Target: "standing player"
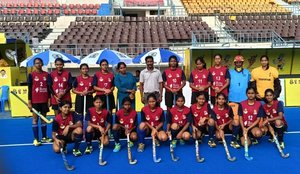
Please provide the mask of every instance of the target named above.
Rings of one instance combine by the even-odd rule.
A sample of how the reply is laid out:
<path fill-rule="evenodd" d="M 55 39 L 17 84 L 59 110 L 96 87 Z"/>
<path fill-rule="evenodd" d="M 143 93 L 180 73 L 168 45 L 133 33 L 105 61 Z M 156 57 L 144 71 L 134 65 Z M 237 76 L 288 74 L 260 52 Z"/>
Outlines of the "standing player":
<path fill-rule="evenodd" d="M 281 92 L 281 87 L 279 77 L 278 79 L 279 74 L 278 70 L 275 68 L 270 66 L 269 64 L 269 60 L 268 56 L 264 55 L 260 57 L 260 60 L 261 66 L 256 68 L 252 70 L 251 75 L 252 76 L 250 82 L 251 80 L 251 86 L 257 89 L 258 93 L 256 96 L 257 100 L 263 100 L 264 98 L 264 94 L 265 90 L 270 88 L 270 89 L 274 90 L 274 97 L 276 100 L 279 96 Z"/>
<path fill-rule="evenodd" d="M 92 94 L 94 91 L 92 85 L 93 78 L 88 74 L 89 68 L 90 67 L 86 64 L 82 64 L 81 63 L 80 68 L 81 75 L 77 76 L 74 81 L 73 83 L 73 87 L 72 92 L 76 94 L 75 105 L 75 110 L 76 114 L 80 115 L 84 115 L 82 114 L 87 111 L 87 109 L 93 106 L 93 98 Z M 86 96 L 86 111 L 84 111 L 84 96 Z"/>
<path fill-rule="evenodd" d="M 189 80 L 190 84 L 190 88 L 192 88 L 192 95 L 191 104 L 193 104 L 197 102 L 197 99 L 196 99 L 200 92 L 204 92 L 205 96 L 205 101 L 208 102 L 209 98 L 208 92 L 208 88 L 210 87 L 212 79 L 211 75 L 207 69 L 206 68 L 206 64 L 203 58 L 201 57 L 200 57 L 195 60 L 196 68 L 191 72 Z"/>
<path fill-rule="evenodd" d="M 122 106 L 124 106 L 119 110 L 117 111 L 115 119 L 115 123 L 113 126 L 113 134 L 115 142 L 115 146 L 113 152 L 117 152 L 120 151 L 121 147 L 119 139 L 120 137 L 120 135 L 125 135 L 129 134 L 130 138 L 132 141 L 136 141 L 137 139 L 137 135 L 136 131 L 137 125 L 137 114 L 135 110 L 131 108 L 131 100 L 129 97 L 125 97 L 122 102 Z M 130 146 L 133 146 L 133 144 L 134 143 L 130 142 Z"/>
<path fill-rule="evenodd" d="M 153 93 L 147 96 L 147 105 L 142 108 L 141 113 L 141 122 L 139 126 L 138 133 L 138 139 L 139 143 L 138 148 L 138 152 L 143 152 L 145 146 L 144 139 L 146 135 L 151 133 L 152 138 L 159 137 L 157 138 L 161 141 L 166 141 L 168 138 L 166 134 L 163 130 L 163 127 L 165 118 L 163 109 L 161 107 L 157 107 L 157 100 L 156 95 Z"/>
<path fill-rule="evenodd" d="M 224 93 L 227 99 L 228 93 L 228 88 L 230 81 L 230 75 L 228 69 L 224 66 L 221 65 L 222 57 L 220 54 L 216 54 L 214 57 L 214 66 L 209 69 L 210 74 L 211 72 L 212 78 L 211 95 L 211 102 L 214 106 L 215 104 L 215 96 L 219 93 Z"/>
<path fill-rule="evenodd" d="M 224 138 L 225 133 L 232 133 L 232 137 L 230 145 L 235 148 L 240 148 L 240 146 L 237 141 L 240 128 L 238 120 L 233 120 L 233 112 L 231 108 L 226 102 L 226 96 L 222 93 L 218 93 L 216 97 L 216 104 L 213 109 L 212 117 L 214 118 L 216 127 L 216 138 L 219 140 Z"/>
<path fill-rule="evenodd" d="M 70 91 L 72 88 L 72 77 L 70 73 L 66 70 L 63 69 L 64 65 L 64 60 L 61 58 L 57 58 L 55 61 L 56 70 L 55 70 L 50 73 L 50 77 L 48 81 L 48 85 L 50 86 L 50 91 L 52 95 L 51 98 L 51 104 L 55 114 L 56 116 L 58 113 L 58 105 L 61 101 L 65 100 L 71 102 L 71 96 Z"/>
<path fill-rule="evenodd" d="M 209 138 L 209 145 L 212 147 L 216 146 L 216 145 L 213 138 L 215 131 L 215 126 L 214 121 L 211 117 L 212 110 L 211 110 L 210 106 L 206 101 L 205 93 L 204 92 L 200 92 L 198 96 L 196 96 L 197 102 L 191 106 L 191 113 L 193 117 L 193 121 L 192 128 L 193 132 L 192 134 L 194 139 L 197 140 L 202 141 L 202 137 L 208 132 Z"/>
<path fill-rule="evenodd" d="M 255 100 L 256 93 L 255 88 L 250 87 L 246 89 L 247 96 L 247 100 L 241 102 L 239 106 L 238 113 L 240 117 L 240 125 L 242 129 L 243 136 L 247 134 L 252 140 L 252 144 L 258 144 L 258 142 L 257 138 L 259 138 L 262 136 L 262 132 L 259 127 L 259 123 L 262 118 L 263 120 L 264 115 L 264 111 L 262 106 L 260 102 Z M 241 144 L 245 145 L 244 144 L 244 137 L 242 137 L 241 140 Z M 248 140 L 248 143 L 251 144 L 250 140 Z"/>
<path fill-rule="evenodd" d="M 182 69 L 178 68 L 178 61 L 176 56 L 170 56 L 169 61 L 169 68 L 164 71 L 162 75 L 163 80 L 164 82 L 164 86 L 166 90 L 165 93 L 165 105 L 166 105 L 168 110 L 170 110 L 172 107 L 174 103 L 173 102 L 175 99 L 177 95 L 182 95 L 182 90 L 186 83 L 186 77 Z"/>
<path fill-rule="evenodd" d="M 96 72 L 93 79 L 93 87 L 96 92 L 96 95 L 100 96 L 102 102 L 103 101 L 104 101 L 103 108 L 108 109 L 107 106 L 107 102 L 109 102 L 109 110 L 111 114 L 112 112 L 112 111 L 115 107 L 115 101 L 113 93 L 114 89 L 114 77 L 113 73 L 109 72 L 109 65 L 107 60 L 106 59 L 102 59 L 100 62 L 100 71 Z M 109 101 L 107 101 L 107 97 L 108 99 Z"/>
<path fill-rule="evenodd" d="M 280 144 L 281 148 L 283 148 L 285 147 L 284 142 L 284 133 L 287 129 L 287 123 L 284 116 L 284 106 L 282 101 L 274 100 L 274 91 L 271 89 L 267 89 L 265 92 L 266 105 L 265 103 L 263 106 L 263 107 L 267 117 L 266 118 L 263 123 L 265 125 L 267 125 L 267 123 L 271 123 L 270 124 L 275 131 L 278 137 L 278 140 Z M 269 141 L 273 141 L 273 138 L 270 138 Z"/>
<path fill-rule="evenodd" d="M 175 149 L 177 142 L 177 140 L 180 140 L 181 145 L 185 144 L 185 141 L 187 141 L 190 139 L 189 126 L 192 121 L 190 109 L 184 105 L 185 101 L 185 99 L 183 95 L 177 95 L 176 100 L 176 105 L 171 108 L 168 112 L 167 119 L 167 131 L 169 135 L 171 134 L 173 140 L 172 141 L 172 145 Z"/>
<path fill-rule="evenodd" d="M 86 139 L 87 147 L 85 151 L 85 154 L 89 154 L 93 151 L 92 144 L 91 142 L 93 138 L 96 138 L 100 140 L 98 141 L 103 141 L 103 145 L 108 145 L 109 143 L 108 132 L 110 129 L 112 122 L 112 118 L 109 112 L 104 108 L 103 109 L 104 103 L 102 100 L 100 96 L 95 96 L 94 101 L 94 107 L 88 109 L 87 115 L 85 119 L 88 121 L 88 126 L 86 130 L 86 136 L 85 134 Z M 102 140 L 101 137 L 104 136 Z"/>
<path fill-rule="evenodd" d="M 83 137 L 82 126 L 82 121 L 80 117 L 76 114 L 70 112 L 71 107 L 71 103 L 68 101 L 61 101 L 59 105 L 60 113 L 56 116 L 52 126 L 52 136 L 54 141 L 53 146 L 53 148 L 54 152 L 59 153 L 60 151 L 60 147 L 63 147 L 66 151 L 66 146 L 69 142 L 70 143 L 74 142 L 73 155 L 76 156 L 80 156 L 82 155 L 79 149 L 79 147 Z"/>
<path fill-rule="evenodd" d="M 34 65 L 35 71 L 29 74 L 27 82 L 28 82 L 28 90 L 29 88 L 28 97 L 28 107 L 30 110 L 33 108 L 37 110 L 39 112 L 44 116 L 46 116 L 47 112 L 49 112 L 49 108 L 50 102 L 49 98 L 50 96 L 49 87 L 47 84 L 47 79 L 49 78 L 49 74 L 46 72 L 42 70 L 43 62 L 41 58 L 35 58 L 34 61 Z M 33 144 L 34 146 L 38 146 L 42 143 L 39 140 L 38 116 L 34 113 L 33 112 L 32 122 L 32 126 L 34 138 Z M 42 140 L 40 140 L 44 143 L 53 141 L 51 139 L 47 137 L 47 126 L 45 122 L 41 119 Z"/>

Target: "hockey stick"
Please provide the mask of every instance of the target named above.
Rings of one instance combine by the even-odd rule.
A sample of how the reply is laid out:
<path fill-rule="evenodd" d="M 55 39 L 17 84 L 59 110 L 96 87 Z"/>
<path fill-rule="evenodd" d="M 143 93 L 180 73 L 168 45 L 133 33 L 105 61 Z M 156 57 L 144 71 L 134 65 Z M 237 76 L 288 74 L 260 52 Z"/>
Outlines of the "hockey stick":
<path fill-rule="evenodd" d="M 228 160 L 232 162 L 236 160 L 236 157 L 231 157 L 230 152 L 229 152 L 227 144 L 225 139 L 223 135 L 222 138 L 222 139 L 225 150 L 227 157 Z"/>
<path fill-rule="evenodd" d="M 60 151 L 63 161 L 64 161 L 64 165 L 67 170 L 70 171 L 74 170 L 76 168 L 74 166 L 70 166 L 66 158 L 66 156 L 64 152 L 63 147 L 60 142 L 59 145 Z"/>
<path fill-rule="evenodd" d="M 48 124 L 52 123 L 53 121 L 53 119 L 48 120 L 48 119 L 36 110 L 37 109 L 32 108 L 31 110 L 36 114 L 44 121 Z M 11 93 L 12 94 L 16 97 L 24 104 L 27 106 L 27 103 L 14 92 L 12 90 Z"/>
<path fill-rule="evenodd" d="M 174 149 L 172 143 L 172 137 L 173 136 L 169 135 L 170 145 L 170 149 L 171 159 L 176 162 L 177 161 L 179 160 L 179 157 L 176 157 L 174 154 Z"/>
<path fill-rule="evenodd" d="M 129 132 L 127 135 L 127 144 L 128 154 L 128 158 L 129 164 L 131 164 L 132 165 L 137 163 L 137 161 L 135 158 L 133 161 L 132 157 L 130 145 L 130 143 Z"/>
<path fill-rule="evenodd" d="M 244 138 L 244 146 L 245 154 L 244 155 L 246 160 L 250 161 L 254 159 L 253 158 L 252 156 L 249 156 L 248 149 L 248 141 L 247 132 L 244 136 L 245 140 Z"/>
<path fill-rule="evenodd" d="M 104 135 L 104 133 L 101 137 L 101 140 L 99 154 L 99 165 L 103 166 L 107 164 L 107 161 L 103 161 L 102 157 L 104 145 L 103 147 Z"/>
<path fill-rule="evenodd" d="M 275 141 L 275 143 L 279 152 L 280 153 L 282 158 L 288 158 L 289 157 L 289 153 L 285 154 L 284 153 L 281 147 L 280 146 L 279 142 L 276 135 L 275 134 L 273 127 L 271 126 L 269 122 L 268 123 L 269 130 Z"/>
<path fill-rule="evenodd" d="M 199 151 L 199 143 L 197 139 L 196 138 L 195 143 L 196 157 L 196 161 L 200 163 L 204 162 L 205 159 L 201 157 L 200 158 Z"/>
<path fill-rule="evenodd" d="M 154 162 L 157 163 L 161 162 L 161 158 L 157 158 L 156 153 L 156 147 L 155 140 L 155 136 L 153 136 L 152 139 L 152 145 L 153 159 Z"/>
<path fill-rule="evenodd" d="M 176 104 L 176 94 L 173 93 L 173 106 L 177 105 Z"/>

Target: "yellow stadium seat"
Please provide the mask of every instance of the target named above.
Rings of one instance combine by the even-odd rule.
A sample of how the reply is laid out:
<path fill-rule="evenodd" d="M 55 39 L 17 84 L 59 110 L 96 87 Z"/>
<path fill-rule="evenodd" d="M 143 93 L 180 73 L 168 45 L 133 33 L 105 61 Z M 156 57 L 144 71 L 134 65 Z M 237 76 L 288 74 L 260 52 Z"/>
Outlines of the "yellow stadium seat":
<path fill-rule="evenodd" d="M 5 44 L 6 42 L 6 40 L 5 33 L 0 33 L 0 44 Z"/>

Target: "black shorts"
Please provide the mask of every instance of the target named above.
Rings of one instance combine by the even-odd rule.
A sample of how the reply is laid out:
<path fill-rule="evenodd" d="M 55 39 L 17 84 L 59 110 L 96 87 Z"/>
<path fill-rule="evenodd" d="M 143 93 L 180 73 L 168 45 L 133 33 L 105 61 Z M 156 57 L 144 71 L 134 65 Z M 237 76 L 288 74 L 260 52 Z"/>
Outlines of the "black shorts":
<path fill-rule="evenodd" d="M 49 112 L 49 110 L 48 103 L 34 103 L 32 104 L 32 108 L 33 108 L 39 112 L 43 114 L 47 114 L 45 113 Z"/>
<path fill-rule="evenodd" d="M 110 110 L 115 109 L 116 105 L 115 107 L 115 99 L 113 94 L 109 94 L 108 96 L 109 102 L 109 108 Z M 104 103 L 103 106 L 103 108 L 107 109 L 107 104 L 106 99 L 107 101 L 106 95 L 96 95 L 99 96 Z"/>
<path fill-rule="evenodd" d="M 174 97 L 173 99 L 174 94 L 171 92 L 166 91 L 165 94 L 165 105 L 169 108 L 171 108 L 172 107 L 174 103 L 173 104 L 174 100 Z M 182 95 L 182 91 L 179 91 L 177 95 Z M 176 95 L 175 96 L 176 98 Z"/>
<path fill-rule="evenodd" d="M 202 134 L 208 134 L 207 125 L 203 125 L 201 126 L 197 126 L 197 128 L 201 133 Z"/>
<path fill-rule="evenodd" d="M 95 140 L 98 140 L 102 135 L 100 131 L 95 129 L 94 130 L 92 133 L 93 133 L 93 138 L 91 139 Z"/>
<path fill-rule="evenodd" d="M 192 92 L 191 103 L 192 104 L 196 103 L 197 101 L 197 96 L 202 92 Z M 205 101 L 208 102 L 209 98 L 208 92 L 204 92 L 205 97 Z"/>
<path fill-rule="evenodd" d="M 127 138 L 127 135 L 125 133 L 125 129 L 121 128 L 118 130 L 118 132 L 120 136 L 120 138 Z M 131 133 L 136 132 L 137 134 L 137 131 L 135 127 L 131 132 Z"/>
<path fill-rule="evenodd" d="M 66 136 L 60 135 L 55 136 L 60 140 L 63 140 L 66 144 L 75 142 L 72 140 L 72 132 L 69 132 Z"/>
<path fill-rule="evenodd" d="M 229 124 L 225 126 L 223 130 L 224 132 L 224 134 L 232 134 L 232 130 L 230 130 L 229 125 Z"/>
<path fill-rule="evenodd" d="M 284 124 L 283 127 L 282 127 L 284 132 L 286 132 L 288 128 L 288 125 L 286 124 Z M 275 131 L 276 130 L 275 123 L 276 122 L 274 122 L 270 123 L 270 124 L 274 130 Z"/>
<path fill-rule="evenodd" d="M 84 96 L 76 95 L 75 102 L 75 112 L 80 113 L 78 114 L 83 114 L 84 106 Z M 87 111 L 90 107 L 93 107 L 93 96 L 91 95 L 87 95 L 86 98 L 86 113 Z"/>
<path fill-rule="evenodd" d="M 210 100 L 212 105 L 215 105 L 216 99 L 216 97 L 214 96 L 210 96 Z"/>
<path fill-rule="evenodd" d="M 248 131 L 248 136 L 249 138 L 253 138 L 254 137 L 252 133 L 252 129 L 254 128 L 258 128 L 260 127 L 257 126 L 253 127 L 253 128 L 249 130 Z M 243 129 L 241 128 L 239 132 L 239 136 L 241 137 L 245 136 L 243 134 Z"/>

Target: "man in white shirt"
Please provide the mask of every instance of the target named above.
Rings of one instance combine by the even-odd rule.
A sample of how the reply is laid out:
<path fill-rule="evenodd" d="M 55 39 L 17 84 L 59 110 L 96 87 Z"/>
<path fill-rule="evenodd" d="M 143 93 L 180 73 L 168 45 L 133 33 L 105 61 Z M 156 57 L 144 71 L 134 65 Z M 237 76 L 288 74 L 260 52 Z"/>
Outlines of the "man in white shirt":
<path fill-rule="evenodd" d="M 160 70 L 154 68 L 154 60 L 152 56 L 147 56 L 145 59 L 146 65 L 147 67 L 143 70 L 141 71 L 140 76 L 140 81 L 139 79 L 140 85 L 140 89 L 141 101 L 143 104 L 147 104 L 147 96 L 152 93 L 154 93 L 156 96 L 159 104 L 162 100 L 163 81 L 162 76 Z"/>

